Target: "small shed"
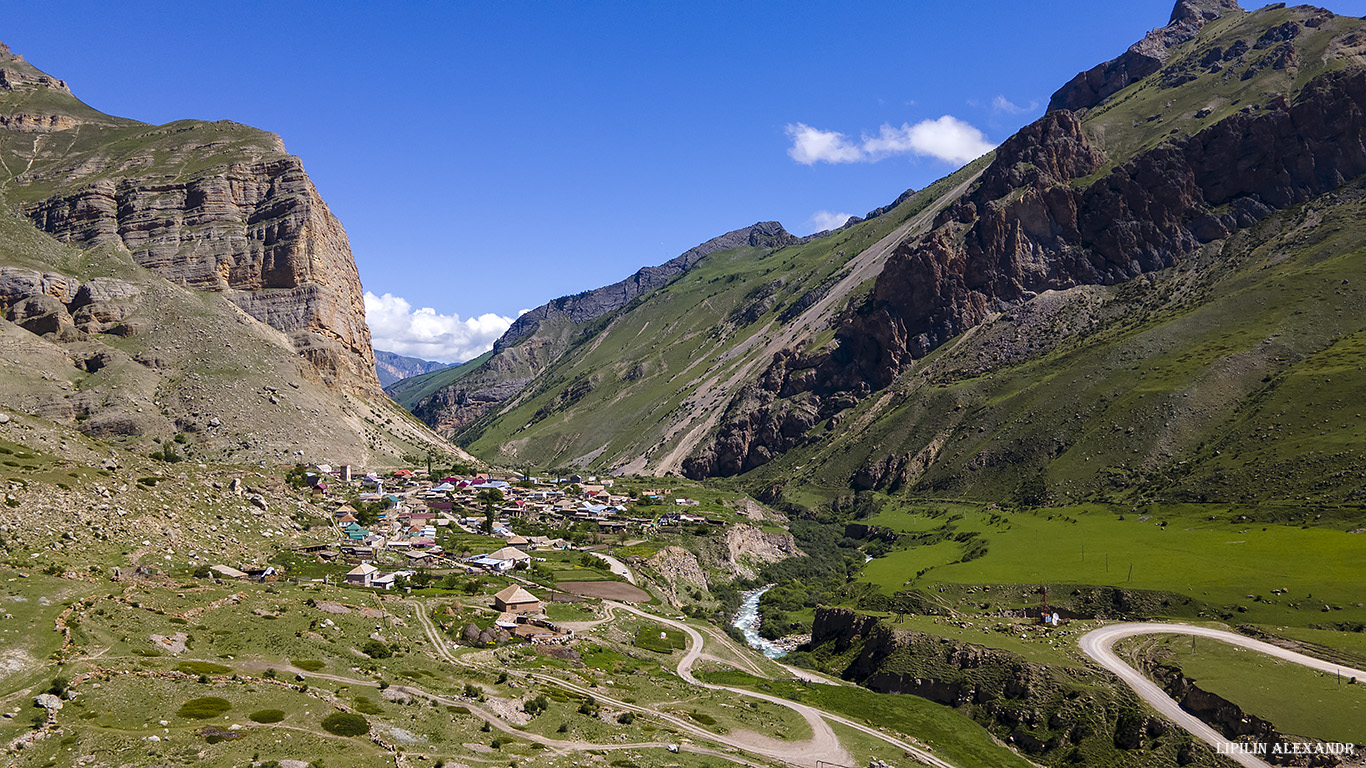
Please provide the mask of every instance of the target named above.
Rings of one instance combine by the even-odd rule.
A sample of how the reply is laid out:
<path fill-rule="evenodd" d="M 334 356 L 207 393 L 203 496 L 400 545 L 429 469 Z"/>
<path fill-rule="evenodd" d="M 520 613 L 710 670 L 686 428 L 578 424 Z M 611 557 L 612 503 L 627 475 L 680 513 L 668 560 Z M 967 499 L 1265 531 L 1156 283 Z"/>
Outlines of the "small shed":
<path fill-rule="evenodd" d="M 522 587 L 514 584 L 509 586 L 494 595 L 494 608 L 503 612 L 517 614 L 540 613 L 542 609 L 541 601 Z"/>

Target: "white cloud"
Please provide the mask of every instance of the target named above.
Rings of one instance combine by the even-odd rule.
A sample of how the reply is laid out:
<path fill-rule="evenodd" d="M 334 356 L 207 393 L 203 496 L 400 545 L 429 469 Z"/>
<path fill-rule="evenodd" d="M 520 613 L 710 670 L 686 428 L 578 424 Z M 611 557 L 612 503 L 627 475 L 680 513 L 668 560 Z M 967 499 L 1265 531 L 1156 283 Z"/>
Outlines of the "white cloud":
<path fill-rule="evenodd" d="M 1038 102 L 1031 100 L 1028 105 L 1024 106 L 1015 104 L 1008 100 L 1002 95 L 997 95 L 992 101 L 992 109 L 996 111 L 1014 115 L 1024 114 L 1035 111 L 1038 107 Z"/>
<path fill-rule="evenodd" d="M 443 315 L 430 308 L 413 309 L 407 300 L 387 293 L 377 296 L 367 291 L 364 296 L 367 321 L 371 331 L 373 344 L 377 348 L 403 355 L 447 362 L 462 362 L 488 351 L 494 342 L 512 323 L 513 319 L 490 313 L 462 320 L 458 314 Z"/>
<path fill-rule="evenodd" d="M 786 133 L 793 142 L 787 153 L 797 162 L 806 165 L 811 165 L 817 162 L 838 163 L 856 162 L 863 159 L 861 148 L 849 143 L 843 134 L 831 131 L 822 131 L 801 123 L 786 127 Z"/>
<path fill-rule="evenodd" d="M 844 225 L 853 214 L 823 210 L 814 212 L 807 222 L 809 232 L 814 233 L 835 229 Z"/>
<path fill-rule="evenodd" d="M 787 126 L 786 132 L 793 143 L 788 150 L 789 156 L 798 163 L 810 165 L 820 162 L 833 163 L 874 162 L 897 155 L 925 156 L 960 165 L 979 157 L 994 148 L 981 131 L 969 124 L 949 115 L 933 120 L 924 120 L 915 124 L 905 123 L 899 128 L 884 123 L 876 136 L 862 135 L 858 142 L 851 141 L 842 133 L 817 129 L 802 123 Z"/>

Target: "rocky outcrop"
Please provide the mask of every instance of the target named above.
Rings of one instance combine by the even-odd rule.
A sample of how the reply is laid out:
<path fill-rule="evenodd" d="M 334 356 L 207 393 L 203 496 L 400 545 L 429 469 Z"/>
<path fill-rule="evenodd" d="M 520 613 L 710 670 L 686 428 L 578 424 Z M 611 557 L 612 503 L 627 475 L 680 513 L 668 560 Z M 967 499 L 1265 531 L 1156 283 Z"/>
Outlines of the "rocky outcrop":
<path fill-rule="evenodd" d="M 1217 730 L 1232 742 L 1255 743 L 1276 745 L 1290 743 L 1313 744 L 1317 740 L 1300 737 L 1288 739 L 1270 722 L 1242 710 L 1238 705 L 1200 687 L 1195 680 L 1185 676 L 1181 669 L 1165 664 L 1149 664 L 1145 670 L 1181 708 Z M 1267 761 L 1277 765 L 1298 766 L 1311 766 L 1315 768 L 1329 768 L 1345 764 L 1341 757 L 1330 754 L 1313 755 L 1308 752 L 1296 755 L 1292 752 L 1278 753 L 1269 752 L 1266 756 Z"/>
<path fill-rule="evenodd" d="M 13 149 L 24 170 L 8 183 L 11 195 L 38 228 L 67 243 L 126 249 L 136 262 L 173 282 L 200 290 L 221 292 L 249 314 L 286 334 L 299 354 L 314 364 L 320 380 L 334 388 L 369 394 L 379 393 L 359 277 L 345 232 L 316 191 L 298 158 L 287 154 L 278 136 L 230 122 L 183 121 L 155 127 L 98 113 L 76 99 L 63 81 L 41 72 L 0 44 L 0 130 L 47 133 L 82 126 L 81 142 L 62 152 Z M 117 308 L 96 305 L 119 303 L 112 298 L 91 300 L 88 315 L 73 322 L 109 326 L 121 321 Z"/>
<path fill-rule="evenodd" d="M 0 267 L 0 309 L 7 320 L 37 335 L 52 336 L 61 341 L 77 341 L 85 334 L 104 333 L 116 327 L 136 311 L 141 289 L 129 282 L 112 278 L 94 278 L 84 284 L 68 276 L 16 267 Z"/>
<path fill-rule="evenodd" d="M 12 52 L 8 45 L 0 41 L 0 90 L 17 90 L 27 88 L 49 88 L 70 95 L 70 90 L 65 82 L 37 70 L 25 62 L 22 56 Z"/>
<path fill-rule="evenodd" d="M 1031 663 L 1009 652 L 912 631 L 890 629 L 877 618 L 841 608 L 817 608 L 809 648 L 818 659 L 854 659 L 831 671 L 877 692 L 919 696 L 959 710 L 1024 752 L 1052 764 L 1083 751 L 1094 757 L 1107 753 L 1144 754 L 1143 765 L 1187 765 L 1197 757 L 1213 760 L 1209 751 L 1162 738 L 1169 728 L 1161 719 L 1149 718 L 1129 688 L 1099 672 Z"/>
<path fill-rule="evenodd" d="M 100 179 L 72 193 L 56 195 L 29 207 L 28 214 L 38 227 L 63 241 L 87 245 L 109 244 L 127 249 L 139 264 L 174 282 L 201 290 L 221 292 L 246 312 L 289 336 L 297 352 L 314 364 L 323 380 L 340 388 L 369 392 L 378 390 L 359 277 L 344 230 L 321 199 L 297 157 L 283 156 L 254 163 L 235 163 L 186 181 L 161 181 L 144 178 Z"/>
<path fill-rule="evenodd" d="M 797 545 L 793 536 L 787 532 L 769 532 L 748 524 L 737 524 L 725 528 L 724 543 L 726 548 L 725 567 L 738 577 L 744 579 L 756 578 L 758 567 L 792 557 L 806 556 Z"/>
<path fill-rule="evenodd" d="M 671 545 L 664 548 L 644 562 L 645 567 L 658 577 L 654 580 L 671 604 L 677 606 L 683 603 L 683 594 L 688 587 L 704 591 L 708 588 L 706 574 L 695 555 L 686 549 Z"/>
<path fill-rule="evenodd" d="M 1078 110 L 1093 107 L 1125 87 L 1158 71 L 1166 61 L 1173 48 L 1194 39 L 1205 24 L 1227 14 L 1241 12 L 1236 0 L 1180 0 L 1175 7 L 1168 25 L 1152 31 L 1118 57 L 1077 75 L 1051 97 L 1048 110 Z"/>

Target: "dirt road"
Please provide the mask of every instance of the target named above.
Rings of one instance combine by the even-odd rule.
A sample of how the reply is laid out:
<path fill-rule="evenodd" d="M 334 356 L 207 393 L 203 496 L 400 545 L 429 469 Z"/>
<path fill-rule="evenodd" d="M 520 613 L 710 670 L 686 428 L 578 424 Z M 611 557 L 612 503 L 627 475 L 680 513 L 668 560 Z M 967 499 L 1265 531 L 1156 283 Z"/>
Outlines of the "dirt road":
<path fill-rule="evenodd" d="M 1158 686 L 1116 655 L 1112 649 L 1116 641 L 1128 637 L 1153 634 L 1172 634 L 1189 635 L 1217 640 L 1323 671 L 1366 680 L 1366 671 L 1328 662 L 1227 631 L 1190 625 L 1151 622 L 1117 624 L 1095 630 L 1081 637 L 1079 643 L 1083 652 L 1103 667 L 1117 675 L 1157 711 L 1200 739 L 1219 749 L 1227 750 L 1230 741 L 1202 721 L 1185 711 Z M 1234 753 L 1226 756 L 1247 768 L 1270 768 L 1270 764 L 1255 755 Z"/>
<path fill-rule="evenodd" d="M 590 552 L 590 554 L 607 562 L 612 573 L 623 577 L 632 585 L 637 585 L 637 581 L 635 576 L 631 570 L 620 560 L 610 555 L 599 552 Z"/>

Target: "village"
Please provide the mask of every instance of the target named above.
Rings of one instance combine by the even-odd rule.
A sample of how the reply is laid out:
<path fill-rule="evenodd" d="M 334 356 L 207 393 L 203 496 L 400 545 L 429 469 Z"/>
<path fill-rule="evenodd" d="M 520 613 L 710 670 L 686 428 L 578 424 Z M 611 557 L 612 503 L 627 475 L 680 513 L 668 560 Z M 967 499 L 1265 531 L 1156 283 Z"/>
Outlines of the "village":
<path fill-rule="evenodd" d="M 537 565 L 577 549 L 580 564 L 610 571 L 621 584 L 596 582 L 563 585 L 577 594 L 559 589 L 546 589 L 548 601 L 576 602 L 586 597 L 608 597 L 634 602 L 649 601 L 649 594 L 636 587 L 625 566 L 603 551 L 608 541 L 621 542 L 683 531 L 685 526 L 719 528 L 726 521 L 698 512 L 688 512 L 700 504 L 667 488 L 643 488 L 619 493 L 613 478 L 571 476 L 548 478 L 475 472 L 462 475 L 403 469 L 383 474 L 353 472 L 351 467 L 320 464 L 295 467 L 286 475 L 290 482 L 314 496 L 314 503 L 331 517 L 326 540 L 293 546 L 293 554 L 320 563 L 354 566 L 343 573 L 337 567 L 338 584 L 366 589 L 411 591 L 412 585 L 439 577 L 480 576 L 498 577 L 509 584 L 492 596 L 490 607 L 500 615 L 494 625 L 514 637 L 531 642 L 554 642 L 573 634 L 547 621 L 542 600 L 525 588 L 542 586 L 552 572 Z M 240 569 L 219 563 L 207 569 L 218 579 L 276 581 L 285 574 L 275 566 Z"/>

